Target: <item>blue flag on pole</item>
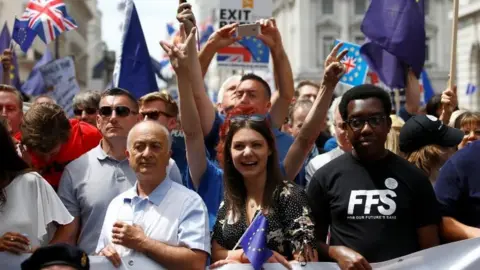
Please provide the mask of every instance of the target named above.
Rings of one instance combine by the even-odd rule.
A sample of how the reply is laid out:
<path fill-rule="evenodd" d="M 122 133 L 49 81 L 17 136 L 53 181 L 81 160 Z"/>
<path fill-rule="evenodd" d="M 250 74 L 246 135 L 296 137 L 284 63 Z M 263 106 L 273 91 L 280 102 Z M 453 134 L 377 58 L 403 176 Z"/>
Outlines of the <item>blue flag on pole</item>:
<path fill-rule="evenodd" d="M 43 94 L 47 92 L 46 86 L 44 82 L 43 77 L 39 68 L 55 59 L 54 58 L 48 47 L 47 47 L 41 59 L 36 63 L 31 72 L 28 78 L 22 86 L 22 92 L 29 95 L 35 96 Z"/>
<path fill-rule="evenodd" d="M 251 263 L 254 269 L 258 270 L 262 269 L 262 265 L 274 254 L 267 246 L 266 236 L 268 231 L 268 221 L 265 216 L 260 212 L 254 219 L 243 236 L 240 243 L 243 249 L 245 254 Z"/>
<path fill-rule="evenodd" d="M 405 86 L 407 68 L 411 67 L 417 78 L 419 78 L 424 66 L 425 58 L 425 43 L 426 37 L 425 26 L 424 4 L 423 0 L 396 0 L 394 1 L 371 1 L 361 26 L 362 31 L 368 40 L 362 47 L 360 51 L 362 55 L 368 62 L 370 68 L 377 73 L 382 81 L 388 86 L 392 88 L 404 88 Z"/>
<path fill-rule="evenodd" d="M 158 91 L 158 87 L 149 52 L 136 8 L 132 0 L 128 0 L 126 3 L 126 15 L 125 19 L 121 53 L 115 67 L 114 76 L 117 87 L 119 87 L 127 90 L 138 99 L 139 98 L 146 94 L 154 91 Z"/>
<path fill-rule="evenodd" d="M 20 89 L 21 85 L 17 60 L 15 52 L 12 52 L 12 59 L 10 71 L 10 75 L 11 85 L 15 87 L 16 89 Z M 0 34 L 0 54 L 2 54 L 5 49 L 9 49 L 10 47 L 11 38 L 10 33 L 8 29 L 7 23 L 5 23 L 3 28 Z M 1 64 L 0 67 L 0 81 L 2 80 L 3 68 Z"/>
<path fill-rule="evenodd" d="M 34 30 L 28 27 L 28 25 L 29 21 L 27 20 L 15 18 L 15 21 L 12 33 L 12 38 L 20 47 L 22 51 L 26 53 L 31 46 L 37 34 Z"/>
<path fill-rule="evenodd" d="M 340 52 L 346 49 L 349 51 L 342 61 L 343 64 L 345 65 L 346 71 L 340 80 L 340 83 L 353 87 L 364 83 L 368 72 L 368 67 L 367 63 L 360 54 L 360 45 L 355 44 L 347 42 L 343 42 L 343 46 L 339 50 Z M 339 40 L 335 40 L 334 45 L 335 46 L 341 41 Z"/>

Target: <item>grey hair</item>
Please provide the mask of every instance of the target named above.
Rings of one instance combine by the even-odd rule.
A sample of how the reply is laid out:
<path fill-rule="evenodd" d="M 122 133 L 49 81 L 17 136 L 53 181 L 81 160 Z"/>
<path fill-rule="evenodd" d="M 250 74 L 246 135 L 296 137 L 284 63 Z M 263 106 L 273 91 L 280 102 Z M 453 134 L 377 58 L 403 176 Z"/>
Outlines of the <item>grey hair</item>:
<path fill-rule="evenodd" d="M 232 75 L 224 81 L 219 90 L 217 96 L 217 103 L 221 103 L 223 100 L 223 96 L 225 92 L 226 88 L 232 81 L 236 81 L 240 82 L 242 77 L 241 75 Z"/>
<path fill-rule="evenodd" d="M 73 101 L 73 107 L 76 108 L 80 106 L 85 108 L 94 108 L 98 110 L 101 97 L 101 93 L 97 91 L 89 90 L 90 91 L 85 91 L 81 92 L 74 96 Z"/>
<path fill-rule="evenodd" d="M 328 122 L 330 133 L 334 136 L 336 136 L 335 131 L 335 124 L 336 124 L 334 120 L 336 111 L 339 110 L 339 105 L 342 98 L 342 96 L 339 96 L 334 99 L 328 111 Z"/>
<path fill-rule="evenodd" d="M 151 120 L 147 120 L 145 121 L 141 121 L 134 125 L 134 126 L 129 132 L 127 138 L 127 149 L 130 149 L 132 145 L 132 135 L 136 129 L 137 129 L 145 125 L 154 126 L 152 127 L 157 128 L 161 130 L 167 135 L 168 143 L 168 148 L 169 152 L 171 150 L 172 142 L 172 137 L 170 133 L 167 128 L 156 121 Z"/>

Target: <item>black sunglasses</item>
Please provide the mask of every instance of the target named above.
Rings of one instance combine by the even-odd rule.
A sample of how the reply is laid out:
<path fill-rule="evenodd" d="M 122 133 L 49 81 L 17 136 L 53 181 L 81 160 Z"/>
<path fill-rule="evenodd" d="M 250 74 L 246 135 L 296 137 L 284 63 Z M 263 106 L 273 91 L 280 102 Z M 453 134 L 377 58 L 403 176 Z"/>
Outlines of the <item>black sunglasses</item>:
<path fill-rule="evenodd" d="M 131 114 L 137 114 L 137 112 L 131 111 L 130 108 L 129 108 L 125 106 L 120 106 L 114 107 L 104 106 L 99 109 L 99 113 L 100 115 L 106 117 L 110 117 L 112 114 L 114 110 L 117 117 L 125 117 L 130 115 Z"/>
<path fill-rule="evenodd" d="M 166 117 L 168 118 L 172 117 L 171 115 L 166 113 L 162 111 L 155 111 L 157 110 L 153 111 L 141 112 L 142 117 L 144 118 L 146 117 L 151 120 L 157 120 L 161 115 Z"/>
<path fill-rule="evenodd" d="M 266 116 L 262 114 L 254 114 L 250 115 L 240 115 L 232 116 L 230 119 L 231 122 L 245 121 L 250 120 L 256 122 L 262 122 L 266 120 Z"/>
<path fill-rule="evenodd" d="M 78 109 L 78 108 L 73 110 L 74 115 L 79 116 L 81 116 L 84 110 L 86 114 L 90 115 L 95 114 L 97 113 L 97 109 L 96 108 L 92 108 Z"/>

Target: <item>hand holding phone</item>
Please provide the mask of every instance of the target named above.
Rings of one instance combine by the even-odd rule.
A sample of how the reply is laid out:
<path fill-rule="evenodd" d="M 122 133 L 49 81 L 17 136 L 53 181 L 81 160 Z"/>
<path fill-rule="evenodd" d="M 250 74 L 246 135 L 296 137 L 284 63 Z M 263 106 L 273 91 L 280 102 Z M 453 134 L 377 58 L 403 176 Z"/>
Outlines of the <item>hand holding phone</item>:
<path fill-rule="evenodd" d="M 261 34 L 261 28 L 260 24 L 244 24 L 238 26 L 236 32 L 236 36 L 239 37 L 256 36 L 260 34 Z"/>

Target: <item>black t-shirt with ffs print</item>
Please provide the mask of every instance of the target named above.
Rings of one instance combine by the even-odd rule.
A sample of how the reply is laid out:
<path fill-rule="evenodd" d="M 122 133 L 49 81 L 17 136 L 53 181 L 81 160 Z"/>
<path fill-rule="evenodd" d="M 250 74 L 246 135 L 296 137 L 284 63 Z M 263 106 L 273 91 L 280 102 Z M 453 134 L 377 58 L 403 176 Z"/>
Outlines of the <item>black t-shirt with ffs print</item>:
<path fill-rule="evenodd" d="M 379 161 L 369 164 L 360 161 L 349 153 L 342 155 L 321 168 L 315 173 L 311 181 L 307 192 L 314 219 L 321 227 L 326 228 L 330 225 L 330 245 L 339 245 L 348 247 L 358 252 L 370 262 L 379 262 L 392 259 L 418 251 L 419 247 L 416 229 L 440 222 L 440 216 L 439 209 L 432 186 L 423 172 L 407 161 L 389 151 L 387 156 Z"/>

